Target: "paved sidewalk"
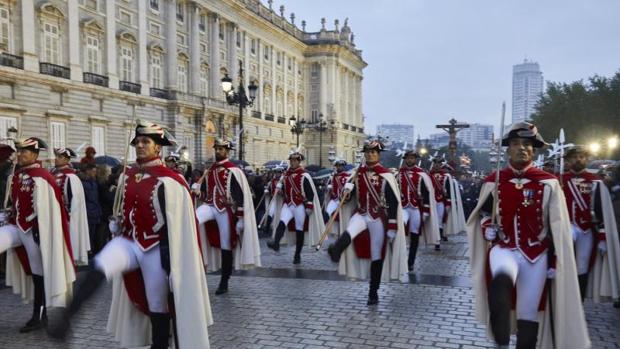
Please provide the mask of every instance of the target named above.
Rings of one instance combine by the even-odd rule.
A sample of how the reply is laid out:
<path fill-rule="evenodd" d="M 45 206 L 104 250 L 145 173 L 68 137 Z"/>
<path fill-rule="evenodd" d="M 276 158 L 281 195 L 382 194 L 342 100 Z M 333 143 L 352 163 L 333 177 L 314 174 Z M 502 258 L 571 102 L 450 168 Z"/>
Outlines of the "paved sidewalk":
<path fill-rule="evenodd" d="M 263 268 L 252 272 L 236 274 L 231 280 L 231 291 L 223 296 L 212 295 L 219 281 L 219 275 L 209 275 L 208 280 L 215 323 L 209 330 L 212 348 L 469 348 L 492 348 L 493 344 L 486 338 L 485 331 L 473 318 L 473 296 L 471 287 L 466 285 L 468 268 L 466 257 L 465 237 L 461 235 L 444 244 L 442 253 L 436 253 L 431 246 L 421 252 L 415 276 L 409 284 L 390 283 L 381 285 L 379 306 L 371 307 L 365 305 L 368 288 L 366 282 L 354 282 L 338 276 L 335 265 L 329 261 L 324 251 L 317 253 L 305 248 L 300 267 L 292 268 L 292 252 L 286 251 L 277 254 L 263 248 Z M 42 332 L 19 335 L 18 330 L 31 316 L 31 306 L 22 304 L 7 288 L 0 289 L 0 348 L 81 348 L 85 349 L 117 348 L 118 344 L 105 330 L 112 288 L 106 285 L 85 306 L 74 322 L 74 328 L 65 344 L 52 341 Z M 597 305 L 586 301 L 586 315 L 594 348 L 620 348 L 620 311 L 609 304 Z"/>

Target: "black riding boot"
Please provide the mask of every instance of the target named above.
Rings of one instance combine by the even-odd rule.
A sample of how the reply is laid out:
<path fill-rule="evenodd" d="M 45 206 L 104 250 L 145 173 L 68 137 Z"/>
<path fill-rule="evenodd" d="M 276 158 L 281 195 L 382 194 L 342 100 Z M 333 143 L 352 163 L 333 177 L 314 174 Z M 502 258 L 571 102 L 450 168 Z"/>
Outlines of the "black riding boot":
<path fill-rule="evenodd" d="M 271 226 L 273 219 L 271 216 L 267 216 L 265 224 L 262 228 L 262 229 L 263 236 L 269 236 L 271 231 Z"/>
<path fill-rule="evenodd" d="M 369 292 L 368 298 L 367 305 L 373 305 L 377 304 L 379 300 L 378 297 L 378 291 L 380 284 L 383 265 L 383 260 L 371 261 L 370 271 Z"/>
<path fill-rule="evenodd" d="M 73 299 L 62 315 L 58 322 L 48 327 L 48 334 L 55 338 L 64 338 L 70 326 L 70 318 L 79 310 L 81 306 L 98 288 L 105 279 L 105 274 L 96 269 L 91 269 L 84 278 L 75 288 Z"/>
<path fill-rule="evenodd" d="M 538 322 L 531 321 L 525 320 L 517 320 L 517 338 L 516 349 L 536 349 L 537 338 L 538 334 L 538 329 L 539 325 Z"/>
<path fill-rule="evenodd" d="M 586 274 L 582 274 L 578 275 L 578 281 L 582 303 L 583 303 L 586 295 L 587 289 L 588 279 L 589 273 L 584 273 Z"/>
<path fill-rule="evenodd" d="M 410 234 L 410 240 L 411 238 L 410 247 L 408 261 L 408 269 L 409 271 L 413 271 L 413 269 L 416 257 L 419 244 L 419 238 L 420 238 L 419 234 L 411 233 Z"/>
<path fill-rule="evenodd" d="M 301 252 L 303 248 L 304 242 L 304 231 L 296 230 L 296 246 L 293 264 L 300 264 L 301 262 Z"/>
<path fill-rule="evenodd" d="M 443 228 L 441 228 L 440 231 L 440 236 L 442 241 L 447 242 L 448 240 L 447 235 L 445 233 Z"/>
<path fill-rule="evenodd" d="M 492 280 L 488 290 L 488 300 L 490 315 L 490 321 L 491 327 L 496 343 L 500 345 L 508 345 L 510 340 L 510 320 L 511 298 L 511 294 L 513 286 L 511 278 L 505 274 L 500 274 L 495 277 Z"/>
<path fill-rule="evenodd" d="M 156 313 L 152 312 L 150 315 L 150 318 L 152 326 L 152 342 L 151 349 L 168 349 L 169 336 L 170 330 L 170 314 L 166 313 Z"/>
<path fill-rule="evenodd" d="M 232 267 L 233 261 L 232 250 L 221 250 L 221 262 L 222 262 L 220 283 L 218 288 L 215 292 L 216 295 L 224 294 L 224 293 L 228 292 L 228 282 L 230 277 L 232 273 Z"/>
<path fill-rule="evenodd" d="M 43 276 L 36 275 L 32 274 L 32 279 L 34 286 L 34 291 L 33 314 L 32 318 L 20 329 L 20 333 L 25 333 L 40 329 L 47 325 L 47 319 L 45 303 L 44 281 Z"/>
<path fill-rule="evenodd" d="M 351 242 L 351 238 L 348 232 L 345 231 L 337 240 L 334 244 L 331 244 L 328 248 L 328 253 L 330 257 L 333 262 L 338 262 L 343 251 L 348 247 Z"/>
<path fill-rule="evenodd" d="M 279 251 L 280 247 L 280 241 L 284 235 L 286 228 L 286 224 L 281 221 L 278 225 L 276 230 L 275 235 L 273 240 L 267 242 L 267 246 L 273 250 L 277 252 Z"/>

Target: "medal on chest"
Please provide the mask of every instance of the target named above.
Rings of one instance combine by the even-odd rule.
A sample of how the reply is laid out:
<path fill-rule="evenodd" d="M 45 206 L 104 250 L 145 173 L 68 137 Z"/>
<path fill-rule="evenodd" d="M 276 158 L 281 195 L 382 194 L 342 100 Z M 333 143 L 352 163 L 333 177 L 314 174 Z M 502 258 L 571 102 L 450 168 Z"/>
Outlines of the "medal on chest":
<path fill-rule="evenodd" d="M 523 197 L 522 206 L 527 207 L 532 203 L 534 195 L 534 190 L 530 189 L 524 189 L 523 192 Z"/>
<path fill-rule="evenodd" d="M 144 178 L 144 173 L 140 172 L 135 175 L 135 182 L 138 183 Z"/>

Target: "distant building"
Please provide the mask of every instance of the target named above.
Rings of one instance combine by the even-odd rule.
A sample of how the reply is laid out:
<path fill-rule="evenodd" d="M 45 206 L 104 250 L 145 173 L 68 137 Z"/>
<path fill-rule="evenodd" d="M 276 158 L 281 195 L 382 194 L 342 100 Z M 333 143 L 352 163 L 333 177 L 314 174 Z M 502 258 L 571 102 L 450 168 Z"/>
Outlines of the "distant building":
<path fill-rule="evenodd" d="M 471 123 L 469 128 L 463 129 L 457 133 L 457 139 L 464 144 L 470 147 L 475 151 L 487 151 L 491 146 L 493 138 L 493 125 L 488 125 L 475 123 Z"/>
<path fill-rule="evenodd" d="M 429 134 L 428 142 L 431 147 L 435 149 L 443 147 L 448 145 L 449 141 L 449 137 L 448 133 L 444 132 L 439 133 Z"/>
<path fill-rule="evenodd" d="M 530 119 L 531 115 L 534 111 L 534 107 L 539 100 L 543 92 L 543 76 L 538 63 L 525 59 L 522 64 L 513 65 L 513 82 L 512 105 L 512 123 L 518 122 Z"/>
<path fill-rule="evenodd" d="M 396 143 L 403 143 L 407 142 L 408 146 L 412 146 L 415 144 L 414 137 L 414 126 L 409 124 L 382 124 L 377 126 L 377 134 L 383 137 L 389 137 L 390 141 Z"/>

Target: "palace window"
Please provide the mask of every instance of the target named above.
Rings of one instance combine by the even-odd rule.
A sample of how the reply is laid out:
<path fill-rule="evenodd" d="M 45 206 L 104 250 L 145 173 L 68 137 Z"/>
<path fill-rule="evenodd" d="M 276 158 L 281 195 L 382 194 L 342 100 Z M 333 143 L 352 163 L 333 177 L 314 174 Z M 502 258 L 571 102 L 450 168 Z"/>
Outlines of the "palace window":
<path fill-rule="evenodd" d="M 187 62 L 184 60 L 179 60 L 177 74 L 177 80 L 178 86 L 177 86 L 179 91 L 185 93 L 187 92 Z"/>
<path fill-rule="evenodd" d="M 133 66 L 134 58 L 133 48 L 127 45 L 122 45 L 120 50 L 121 52 L 120 58 L 121 62 L 121 80 L 123 81 L 134 82 L 134 76 L 133 72 L 134 70 Z"/>
<path fill-rule="evenodd" d="M 93 126 L 92 129 L 92 135 L 91 144 L 95 149 L 98 155 L 100 156 L 105 155 L 105 128 L 102 126 Z"/>
<path fill-rule="evenodd" d="M 17 119 L 12 117 L 0 117 L 0 135 L 8 135 L 8 129 L 11 127 L 17 127 Z M 5 139 L 0 141 L 0 144 L 6 144 L 13 143 L 5 138 L 6 136 L 5 137 L 1 137 L 0 139 Z"/>
<path fill-rule="evenodd" d="M 180 2 L 178 2 L 177 5 L 176 15 L 176 19 L 181 22 L 185 21 L 184 20 L 184 4 Z"/>
<path fill-rule="evenodd" d="M 162 56 L 160 52 L 151 52 L 151 86 L 155 88 L 162 88 Z"/>
<path fill-rule="evenodd" d="M 251 47 L 250 51 L 252 55 L 255 55 L 256 53 L 256 39 L 252 39 L 251 42 Z"/>
<path fill-rule="evenodd" d="M 100 47 L 99 38 L 92 36 L 87 36 L 86 41 L 86 60 L 87 60 L 86 64 L 87 72 L 98 74 L 100 74 L 101 70 Z"/>
<path fill-rule="evenodd" d="M 200 73 L 200 90 L 201 96 L 205 96 L 206 98 L 208 91 L 208 71 L 207 67 L 202 66 Z"/>
<path fill-rule="evenodd" d="M 199 25 L 199 29 L 201 32 L 205 32 L 206 31 L 207 21 L 207 16 L 203 14 L 204 15 L 200 15 Z"/>
<path fill-rule="evenodd" d="M 49 23 L 44 23 L 43 43 L 44 47 L 43 52 L 43 61 L 47 63 L 57 64 L 61 64 L 60 40 L 60 36 L 59 29 L 58 25 L 53 24 Z"/>
<path fill-rule="evenodd" d="M 51 145 L 52 149 L 57 148 L 65 148 L 65 131 L 66 125 L 62 122 L 50 122 L 50 133 Z"/>
<path fill-rule="evenodd" d="M 160 10 L 159 9 L 159 0 L 150 0 L 150 5 L 151 9 L 152 9 L 156 11 Z"/>
<path fill-rule="evenodd" d="M 239 48 L 241 48 L 241 32 L 239 31 L 237 31 L 236 36 L 236 46 Z"/>
<path fill-rule="evenodd" d="M 225 28 L 224 23 L 221 23 L 220 21 L 219 28 L 219 39 L 222 41 L 224 41 L 225 37 Z"/>
<path fill-rule="evenodd" d="M 10 25 L 10 14 L 6 4 L 2 3 L 0 6 L 0 48 L 10 52 L 12 48 L 11 46 L 10 37 L 11 39 L 10 30 L 11 26 Z"/>

